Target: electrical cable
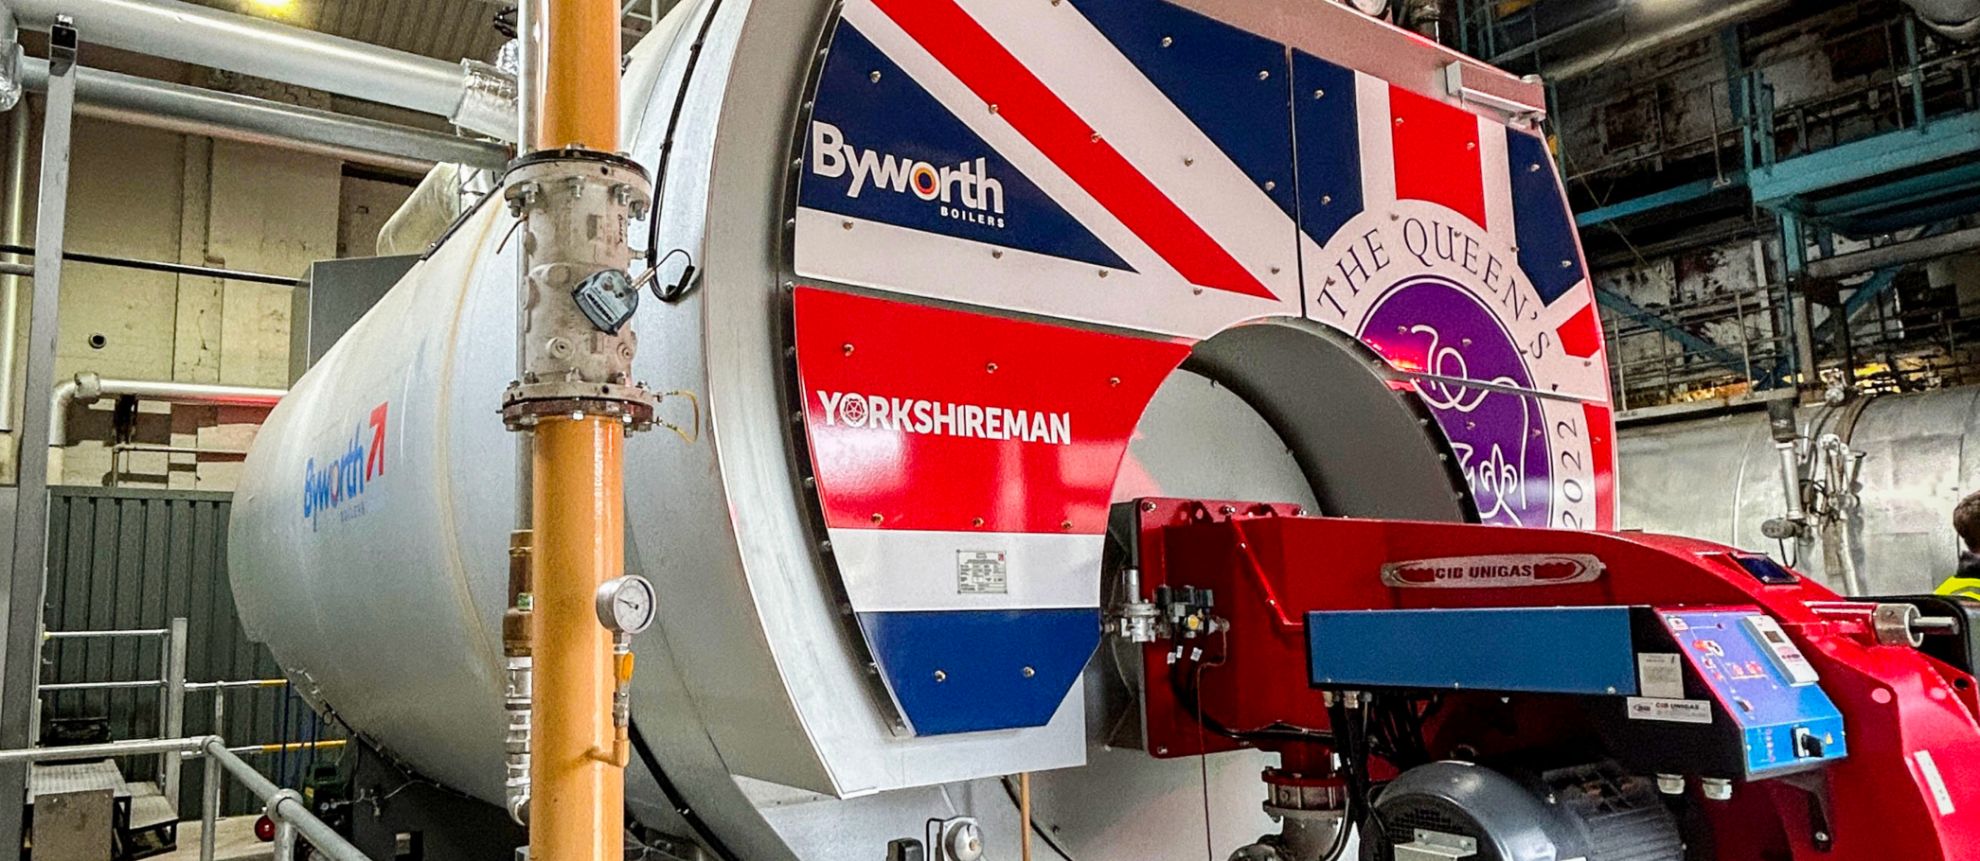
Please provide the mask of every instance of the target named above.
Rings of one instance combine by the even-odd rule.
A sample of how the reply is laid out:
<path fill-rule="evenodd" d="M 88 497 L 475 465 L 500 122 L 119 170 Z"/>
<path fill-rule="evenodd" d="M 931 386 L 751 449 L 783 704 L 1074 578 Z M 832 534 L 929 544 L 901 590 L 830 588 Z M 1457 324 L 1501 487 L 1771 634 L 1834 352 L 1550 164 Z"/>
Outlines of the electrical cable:
<path fill-rule="evenodd" d="M 658 226 L 660 219 L 660 203 L 664 196 L 667 176 L 679 121 L 708 35 L 721 8 L 722 0 L 712 0 L 690 47 L 666 126 L 666 134 L 660 147 L 652 186 L 654 203 L 649 210 L 647 237 L 646 260 L 649 268 L 656 267 L 661 261 L 658 255 Z"/>
<path fill-rule="evenodd" d="M 1178 657 L 1172 664 L 1168 675 L 1171 688 L 1171 694 L 1179 703 L 1192 704 L 1196 710 L 1197 724 L 1219 736 L 1242 742 L 1283 741 L 1307 742 L 1332 745 L 1335 736 L 1327 731 L 1281 723 L 1257 729 L 1247 730 L 1234 730 L 1204 710 L 1200 688 L 1200 660 L 1193 658 L 1188 662 L 1199 666 L 1199 673 L 1182 672 L 1184 659 Z M 1222 632 L 1224 649 L 1228 649 L 1228 631 Z M 1208 666 L 1215 666 L 1223 662 L 1220 658 Z"/>
<path fill-rule="evenodd" d="M 1194 701 L 1197 718 L 1196 727 L 1199 767 L 1202 790 L 1202 803 L 1204 826 L 1204 842 L 1206 853 L 1206 861 L 1216 861 L 1213 841 L 1212 816 L 1207 769 L 1207 748 L 1204 737 L 1205 722 L 1200 683 L 1203 671 L 1209 667 L 1223 665 L 1228 647 L 1228 631 L 1224 635 L 1224 646 L 1214 663 L 1195 662 L 1196 695 Z"/>
<path fill-rule="evenodd" d="M 1364 816 L 1374 828 L 1362 828 L 1365 839 L 1372 830 L 1377 835 L 1376 840 L 1386 841 L 1388 832 L 1373 804 L 1373 787 L 1368 770 L 1369 751 L 1367 735 L 1368 703 L 1364 702 L 1362 708 L 1348 709 L 1342 701 L 1329 708 L 1330 719 L 1342 744 L 1336 750 L 1340 753 L 1348 784 L 1348 823 L 1359 827 Z"/>
<path fill-rule="evenodd" d="M 669 805 L 694 832 L 694 837 L 720 861 L 739 861 L 737 856 L 687 803 L 659 761 L 641 730 L 637 717 L 630 717 L 628 721 L 628 735 L 634 751 L 660 788 Z"/>

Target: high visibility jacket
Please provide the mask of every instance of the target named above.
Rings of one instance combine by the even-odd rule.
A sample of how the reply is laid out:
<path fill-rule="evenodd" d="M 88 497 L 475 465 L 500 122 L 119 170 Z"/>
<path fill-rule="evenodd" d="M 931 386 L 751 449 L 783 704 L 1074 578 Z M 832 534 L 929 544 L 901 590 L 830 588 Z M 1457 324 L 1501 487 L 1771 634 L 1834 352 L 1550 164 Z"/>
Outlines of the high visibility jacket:
<path fill-rule="evenodd" d="M 1935 592 L 1941 595 L 1957 595 L 1980 600 L 1980 556 L 1970 552 L 1962 552 L 1957 572 L 1939 585 Z"/>

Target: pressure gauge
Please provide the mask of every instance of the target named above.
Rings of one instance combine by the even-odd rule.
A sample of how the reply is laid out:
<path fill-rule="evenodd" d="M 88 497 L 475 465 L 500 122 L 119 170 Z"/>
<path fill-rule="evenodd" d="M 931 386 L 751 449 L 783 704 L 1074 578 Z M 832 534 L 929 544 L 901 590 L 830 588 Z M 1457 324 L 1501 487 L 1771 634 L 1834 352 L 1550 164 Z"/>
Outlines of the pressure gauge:
<path fill-rule="evenodd" d="M 595 607 L 598 619 L 604 626 L 615 633 L 630 634 L 640 633 L 650 626 L 656 615 L 657 603 L 654 587 L 646 578 L 638 575 L 627 575 L 608 580 L 597 590 Z"/>

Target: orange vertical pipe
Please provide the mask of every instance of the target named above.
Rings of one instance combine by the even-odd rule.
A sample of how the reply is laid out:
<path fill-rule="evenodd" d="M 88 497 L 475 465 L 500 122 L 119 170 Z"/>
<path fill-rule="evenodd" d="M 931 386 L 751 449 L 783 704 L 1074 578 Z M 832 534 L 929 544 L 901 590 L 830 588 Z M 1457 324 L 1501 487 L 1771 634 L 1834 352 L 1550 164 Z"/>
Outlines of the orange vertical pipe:
<path fill-rule="evenodd" d="M 598 586 L 623 572 L 623 424 L 614 417 L 544 415 L 535 428 L 532 448 L 534 689 L 529 850 L 532 861 L 618 861 L 623 855 L 624 763 L 616 760 L 611 706 L 615 680 L 611 633 L 597 620 L 593 604 Z M 619 147 L 620 10 L 616 0 L 541 0 L 540 97 L 536 140 L 522 143 L 538 150 L 572 148 L 615 153 Z"/>
<path fill-rule="evenodd" d="M 620 10 L 616 0 L 543 0 L 543 17 L 540 118 L 534 147 L 539 150 L 578 147 L 607 153 L 619 150 L 618 116 L 621 48 Z"/>
<path fill-rule="evenodd" d="M 623 423 L 611 417 L 545 417 L 534 430 L 532 503 L 534 512 L 533 597 L 534 697 L 529 837 L 531 861 L 616 861 L 623 856 L 623 768 L 612 761 L 615 736 L 610 707 L 615 683 L 611 633 L 597 620 L 593 600 L 601 583 L 619 575 L 623 557 Z"/>

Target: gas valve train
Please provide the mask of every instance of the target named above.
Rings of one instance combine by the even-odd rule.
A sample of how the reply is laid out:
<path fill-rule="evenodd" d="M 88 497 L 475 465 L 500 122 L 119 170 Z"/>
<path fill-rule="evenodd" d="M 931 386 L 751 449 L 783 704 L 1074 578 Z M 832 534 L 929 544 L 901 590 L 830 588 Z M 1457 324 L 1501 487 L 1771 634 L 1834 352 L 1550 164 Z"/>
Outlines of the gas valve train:
<path fill-rule="evenodd" d="M 634 52 L 625 78 L 626 152 L 654 177 L 654 212 L 626 225 L 658 295 L 631 311 L 641 341 L 632 376 L 668 396 L 655 417 L 685 430 L 627 440 L 627 542 L 632 569 L 653 581 L 659 621 L 637 637 L 630 721 L 647 743 L 627 780 L 638 820 L 738 859 L 875 859 L 927 836 L 931 858 L 1015 857 L 1026 832 L 1064 858 L 1495 859 L 1944 859 L 1980 846 L 1980 743 L 1966 609 L 1925 599 L 1846 600 L 1763 559 L 1684 539 L 1598 533 L 1613 526 L 1613 430 L 1599 317 L 1553 159 L 1538 129 L 1543 88 L 1320 0 L 703 0 L 681 4 Z M 506 556 L 516 500 L 512 443 L 495 410 L 516 365 L 514 220 L 496 197 L 472 211 L 294 388 L 257 439 L 235 507 L 230 557 L 237 606 L 311 703 L 417 774 L 495 805 L 503 801 Z M 1030 773 L 1031 823 L 1018 818 L 1019 773 Z"/>

